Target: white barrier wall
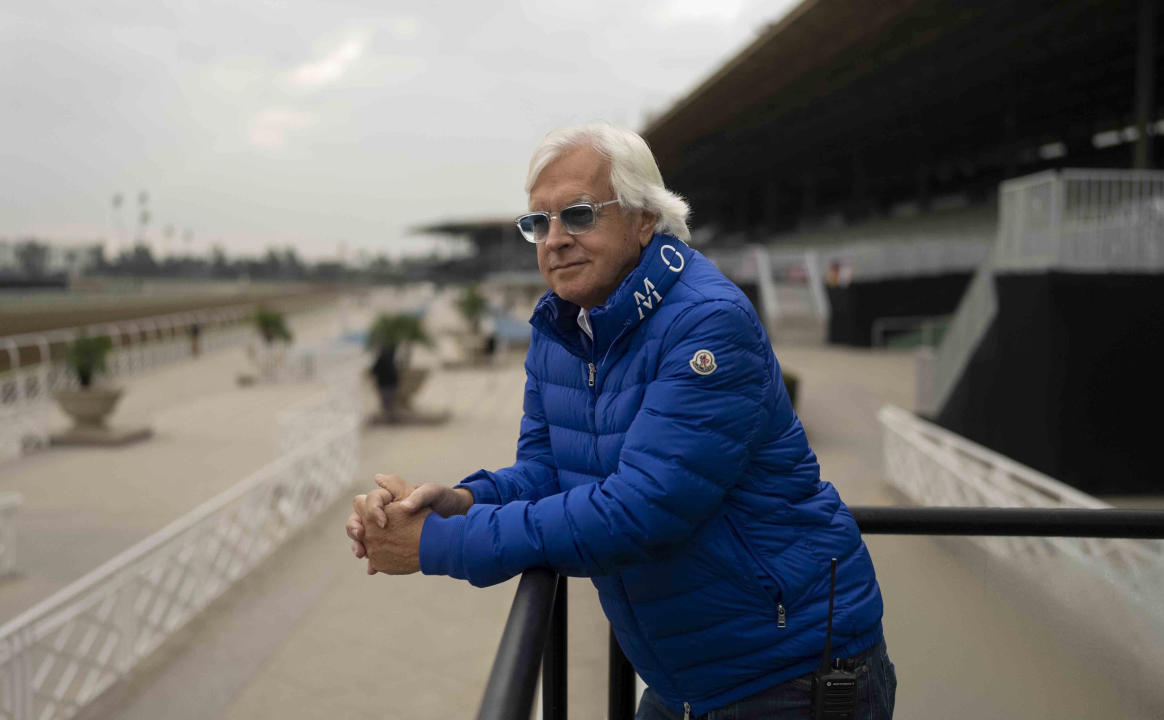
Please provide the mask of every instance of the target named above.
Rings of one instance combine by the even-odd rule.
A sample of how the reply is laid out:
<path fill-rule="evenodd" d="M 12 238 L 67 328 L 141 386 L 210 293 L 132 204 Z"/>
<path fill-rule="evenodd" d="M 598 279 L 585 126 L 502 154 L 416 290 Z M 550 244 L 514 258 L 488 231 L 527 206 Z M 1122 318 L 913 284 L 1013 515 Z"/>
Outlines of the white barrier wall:
<path fill-rule="evenodd" d="M 1108 504 L 894 406 L 884 406 L 877 415 L 883 429 L 885 473 L 891 484 L 920 506 L 1055 508 L 1111 508 Z M 1164 608 L 1159 599 L 1164 596 L 1164 541 L 1100 538 L 1025 537 L 990 537 L 973 539 L 998 556 L 1014 563 L 1027 558 L 1044 559 L 1054 557 L 1065 559 L 1112 586 L 1133 603 L 1164 621 Z"/>

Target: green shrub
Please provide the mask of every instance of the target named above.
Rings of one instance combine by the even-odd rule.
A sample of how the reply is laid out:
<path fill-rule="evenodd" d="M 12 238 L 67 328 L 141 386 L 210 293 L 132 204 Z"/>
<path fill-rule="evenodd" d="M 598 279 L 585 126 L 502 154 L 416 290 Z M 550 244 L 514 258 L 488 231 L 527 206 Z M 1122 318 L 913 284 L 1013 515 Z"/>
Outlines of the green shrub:
<path fill-rule="evenodd" d="M 85 388 L 90 387 L 93 376 L 106 371 L 106 358 L 113 346 L 111 339 L 107 336 L 85 336 L 79 337 L 72 341 L 67 348 L 66 361 L 68 368 L 76 374 L 81 387 Z"/>
<path fill-rule="evenodd" d="M 397 346 L 413 342 L 418 342 L 425 345 L 432 345 L 431 339 L 423 328 L 421 317 L 413 314 L 381 314 L 373 322 L 367 334 L 366 341 L 366 349 L 373 350 L 390 345 Z"/>
<path fill-rule="evenodd" d="M 284 314 L 261 306 L 255 310 L 254 321 L 257 329 L 264 341 L 269 344 L 279 340 L 288 342 L 292 341 L 292 335 L 286 323 Z"/>
<path fill-rule="evenodd" d="M 469 285 L 455 303 L 462 315 L 474 330 L 478 331 L 481 318 L 486 314 L 488 307 L 488 302 L 475 285 Z"/>

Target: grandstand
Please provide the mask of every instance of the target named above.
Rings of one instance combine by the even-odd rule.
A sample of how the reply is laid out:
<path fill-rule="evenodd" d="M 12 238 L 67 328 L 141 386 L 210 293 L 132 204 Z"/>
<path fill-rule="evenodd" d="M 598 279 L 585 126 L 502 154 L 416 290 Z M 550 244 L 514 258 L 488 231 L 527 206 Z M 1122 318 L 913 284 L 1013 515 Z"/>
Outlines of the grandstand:
<path fill-rule="evenodd" d="M 833 342 L 869 346 L 908 329 L 935 344 L 948 321 L 942 345 L 919 360 L 918 409 L 946 427 L 1059 479 L 1096 493 L 1160 491 L 1148 458 L 1148 425 L 1139 419 L 1140 404 L 1164 399 L 1151 359 L 1163 356 L 1164 334 L 1159 299 L 1164 286 L 1163 174 L 1147 172 L 1164 160 L 1156 135 L 1164 130 L 1157 89 L 1162 52 L 1154 37 L 1164 6 L 1147 0 L 992 0 L 970 4 L 938 0 L 805 0 L 648 125 L 643 133 L 657 155 L 667 184 L 691 200 L 695 241 L 753 295 L 778 341 L 816 332 Z"/>

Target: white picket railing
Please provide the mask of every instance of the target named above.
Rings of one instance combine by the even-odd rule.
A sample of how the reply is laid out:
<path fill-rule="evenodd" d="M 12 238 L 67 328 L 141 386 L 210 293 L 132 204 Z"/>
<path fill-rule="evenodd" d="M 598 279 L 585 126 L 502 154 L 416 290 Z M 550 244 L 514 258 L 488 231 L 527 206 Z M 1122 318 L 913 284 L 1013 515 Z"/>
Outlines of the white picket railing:
<path fill-rule="evenodd" d="M 1000 217 L 997 260 L 1000 268 L 1010 271 L 1127 272 L 1141 273 L 1164 271 L 1164 172 L 1084 169 L 1067 169 L 1041 173 L 1005 182 L 1000 185 Z"/>
<path fill-rule="evenodd" d="M 891 484 L 920 506 L 1066 508 L 1108 508 L 1112 506 L 894 406 L 885 406 L 877 414 L 883 428 L 885 473 Z M 1164 614 L 1159 600 L 1164 594 L 1164 542 L 1151 540 L 1039 537 L 991 537 L 974 539 L 991 552 L 1010 561 L 1057 556 L 1071 559 L 1104 581 L 1115 585 L 1125 596 L 1154 613 Z"/>
<path fill-rule="evenodd" d="M 331 369 L 331 388 L 326 395 L 289 412 L 280 419 L 282 452 L 275 461 L 0 627 L 0 720 L 66 720 L 125 675 L 150 652 L 274 551 L 279 545 L 353 483 L 358 457 L 358 418 L 353 404 L 360 365 L 354 353 L 350 361 Z"/>
<path fill-rule="evenodd" d="M 107 358 L 107 373 L 112 377 L 129 376 L 190 357 L 195 352 L 189 330 L 196 324 L 200 329 L 199 350 L 205 352 L 241 345 L 255 336 L 253 328 L 244 322 L 253 312 L 253 306 L 247 305 L 87 326 L 14 336 L 0 337 L 0 352 L 6 353 L 10 369 L 0 374 L 0 461 L 17 457 L 27 450 L 42 447 L 48 443 L 52 393 L 57 389 L 76 387 L 76 379 L 59 360 L 53 361 L 51 346 L 67 343 L 80 335 L 109 336 L 115 345 Z M 36 363 L 20 367 L 21 350 L 36 350 Z"/>

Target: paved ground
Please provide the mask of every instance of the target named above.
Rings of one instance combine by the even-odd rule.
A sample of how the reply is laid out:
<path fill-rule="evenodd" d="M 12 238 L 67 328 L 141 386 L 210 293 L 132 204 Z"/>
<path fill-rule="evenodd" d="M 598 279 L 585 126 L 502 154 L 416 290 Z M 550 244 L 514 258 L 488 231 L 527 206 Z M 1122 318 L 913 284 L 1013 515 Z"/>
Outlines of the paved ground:
<path fill-rule="evenodd" d="M 84 716 L 94 718 L 301 718 L 367 716 L 394 718 L 467 717 L 475 711 L 516 582 L 484 590 L 440 578 L 367 576 L 348 553 L 342 527 L 349 507 L 341 500 L 165 647 L 127 683 L 120 684 Z M 886 629 L 899 676 L 898 718 L 1066 718 L 1159 717 L 1159 705 L 1152 706 L 1155 670 L 1130 664 L 1117 648 L 1066 623 L 1075 615 L 1059 612 L 996 560 L 959 541 L 936 542 L 921 538 L 869 537 L 887 603 Z M 886 400 L 907 407 L 912 405 L 912 366 L 908 354 L 796 347 L 778 351 L 782 364 L 802 376 L 800 412 L 825 473 L 851 504 L 896 504 L 900 501 L 884 483 L 875 411 Z M 411 480 L 452 482 L 479 467 L 509 463 L 520 410 L 521 365 L 510 363 L 497 368 L 458 371 L 434 376 L 420 403 L 454 410 L 454 420 L 441 428 L 371 429 L 364 433 L 357 487 L 369 485 L 372 473 L 391 469 Z M 570 581 L 570 710 L 572 717 L 598 717 L 604 712 L 606 627 L 588 582 Z M 116 514 L 142 533 L 155 507 L 177 508 L 175 475 L 158 473 L 128 481 L 130 506 Z M 222 396 L 193 392 L 170 412 L 189 417 L 193 427 L 243 410 L 232 403 L 242 394 L 274 413 L 284 398 L 222 388 Z M 102 496 L 90 488 L 96 469 L 44 496 L 64 498 L 46 509 L 42 536 L 67 523 L 68 513 Z M 158 505 L 136 497 L 152 487 Z M 95 517 L 93 531 L 111 532 Z M 219 446 L 207 436 L 202 452 Z"/>

